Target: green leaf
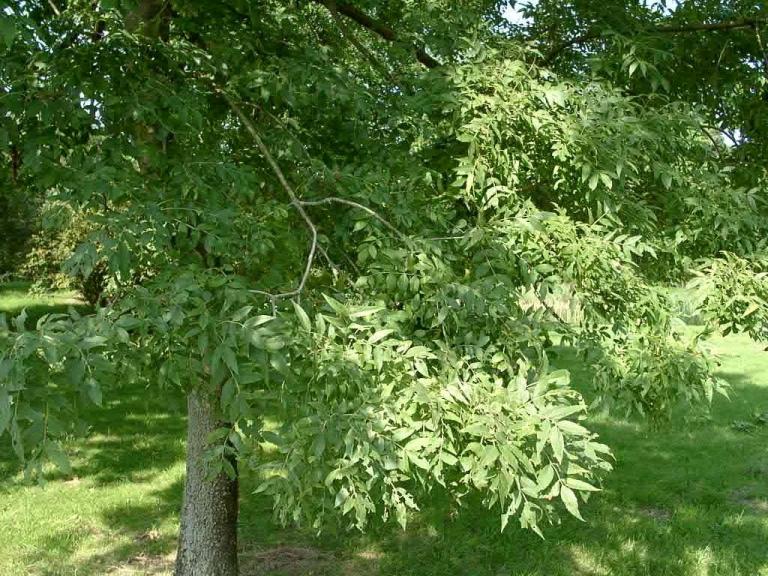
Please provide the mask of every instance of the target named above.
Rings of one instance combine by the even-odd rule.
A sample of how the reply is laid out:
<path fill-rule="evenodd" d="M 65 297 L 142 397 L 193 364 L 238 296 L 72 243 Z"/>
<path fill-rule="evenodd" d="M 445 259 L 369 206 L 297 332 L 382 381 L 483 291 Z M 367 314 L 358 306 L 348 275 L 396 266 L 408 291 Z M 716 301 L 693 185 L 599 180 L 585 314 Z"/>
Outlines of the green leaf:
<path fill-rule="evenodd" d="M 553 426 L 550 430 L 549 438 L 549 442 L 552 448 L 554 455 L 558 462 L 562 462 L 564 451 L 564 439 L 562 434 L 557 427 Z"/>
<path fill-rule="evenodd" d="M 246 326 L 250 328 L 254 328 L 275 320 L 275 317 L 266 315 L 260 315 L 250 319 L 246 322 Z"/>
<path fill-rule="evenodd" d="M 71 474 L 71 466 L 68 458 L 58 443 L 51 441 L 46 441 L 44 445 L 44 452 L 46 456 L 63 474 Z"/>
<path fill-rule="evenodd" d="M 554 421 L 559 421 L 575 414 L 584 411 L 584 407 L 579 405 L 575 405 L 573 406 L 557 406 L 549 407 L 543 411 L 544 415 Z"/>
<path fill-rule="evenodd" d="M 560 497 L 568 512 L 578 519 L 584 521 L 579 511 L 579 507 L 577 497 L 571 488 L 564 484 L 561 484 L 560 491 Z"/>
<path fill-rule="evenodd" d="M 224 472 L 229 479 L 233 480 L 237 477 L 237 473 L 232 463 L 228 457 L 221 458 L 221 465 Z"/>
<path fill-rule="evenodd" d="M 254 306 L 247 305 L 249 306 L 244 306 L 237 310 L 232 316 L 231 320 L 234 322 L 239 322 L 243 320 L 250 313 Z"/>
<path fill-rule="evenodd" d="M 333 309 L 337 316 L 344 317 L 348 315 L 348 310 L 346 306 L 337 300 L 327 295 L 323 294 L 323 297 L 331 308 Z"/>
<path fill-rule="evenodd" d="M 213 431 L 208 434 L 206 440 L 209 444 L 213 444 L 221 442 L 228 437 L 231 430 L 225 427 L 220 427 Z"/>
<path fill-rule="evenodd" d="M 271 431 L 266 430 L 262 430 L 261 435 L 264 441 L 271 443 L 278 446 L 282 446 L 284 443 L 284 439 L 277 434 Z"/>
<path fill-rule="evenodd" d="M 13 322 L 14 326 L 18 332 L 23 332 L 25 329 L 25 324 L 28 317 L 26 309 L 23 309 L 20 314 L 13 318 Z"/>
<path fill-rule="evenodd" d="M 233 379 L 228 379 L 223 385 L 221 390 L 220 399 L 222 410 L 227 410 L 235 396 L 237 390 L 235 382 Z"/>
<path fill-rule="evenodd" d="M 232 348 L 224 346 L 221 352 L 223 360 L 232 373 L 237 374 L 239 373 L 239 369 L 238 362 L 236 357 L 235 352 Z"/>
<path fill-rule="evenodd" d="M 562 431 L 568 434 L 578 436 L 587 436 L 590 434 L 589 430 L 578 424 L 568 420 L 561 420 L 556 423 L 556 426 Z"/>
<path fill-rule="evenodd" d="M 11 404 L 11 400 L 10 396 L 6 390 L 0 389 L 0 436 L 1 438 L 9 424 L 12 416 Z"/>
<path fill-rule="evenodd" d="M 585 491 L 599 491 L 599 489 L 586 482 L 576 478 L 568 477 L 565 481 L 566 486 L 574 490 Z"/>
<path fill-rule="evenodd" d="M 292 301 L 293 306 L 296 314 L 302 326 L 306 332 L 311 332 L 312 327 L 311 321 L 308 315 L 300 305 L 296 302 Z"/>
<path fill-rule="evenodd" d="M 349 313 L 350 318 L 365 318 L 376 314 L 385 309 L 380 306 L 371 306 L 367 307 L 357 308 Z"/>
<path fill-rule="evenodd" d="M 591 165 L 587 163 L 583 163 L 581 167 L 581 180 L 582 182 L 586 182 L 589 177 L 591 173 Z"/>
<path fill-rule="evenodd" d="M 759 304 L 755 302 L 751 302 L 742 315 L 742 318 L 745 318 L 749 316 L 755 312 L 760 309 L 760 304 Z"/>
<path fill-rule="evenodd" d="M 325 434 L 318 434 L 313 441 L 312 448 L 312 452 L 317 459 L 321 458 L 325 450 L 326 444 Z"/>
<path fill-rule="evenodd" d="M 393 442 L 400 442 L 404 440 L 413 434 L 417 430 L 414 428 L 403 427 L 403 428 L 396 429 L 392 435 Z"/>
<path fill-rule="evenodd" d="M 454 455 L 448 452 L 444 451 L 440 453 L 440 460 L 446 464 L 450 466 L 455 466 L 458 462 L 458 458 Z"/>
<path fill-rule="evenodd" d="M 411 440 L 404 446 L 404 450 L 414 452 L 422 450 L 428 447 L 433 447 L 436 441 L 436 438 L 419 437 Z"/>
<path fill-rule="evenodd" d="M 102 393 L 101 388 L 98 382 L 95 379 L 91 378 L 86 382 L 86 393 L 89 399 L 96 405 L 100 407 L 102 406 Z"/>
<path fill-rule="evenodd" d="M 542 469 L 539 473 L 537 479 L 537 485 L 539 492 L 542 492 L 548 488 L 551 484 L 553 479 L 554 479 L 555 473 L 553 466 L 549 464 Z"/>
<path fill-rule="evenodd" d="M 98 347 L 105 346 L 108 341 L 106 337 L 99 335 L 93 335 L 95 336 L 90 336 L 83 339 L 81 346 L 82 350 L 87 350 L 92 349 Z"/>
<path fill-rule="evenodd" d="M 481 437 L 489 435 L 489 430 L 487 424 L 480 422 L 475 422 L 462 429 L 462 432 L 468 434 Z"/>
<path fill-rule="evenodd" d="M 413 452 L 406 452 L 409 461 L 418 467 L 424 470 L 429 470 L 430 466 L 428 461 L 417 454 Z"/>
<path fill-rule="evenodd" d="M 373 344 L 382 340 L 394 332 L 394 329 L 380 329 L 375 332 L 369 337 L 368 342 L 369 344 Z"/>
<path fill-rule="evenodd" d="M 335 498 L 334 505 L 336 508 L 340 507 L 347 501 L 349 497 L 349 493 L 346 487 L 342 486 L 338 491 Z"/>

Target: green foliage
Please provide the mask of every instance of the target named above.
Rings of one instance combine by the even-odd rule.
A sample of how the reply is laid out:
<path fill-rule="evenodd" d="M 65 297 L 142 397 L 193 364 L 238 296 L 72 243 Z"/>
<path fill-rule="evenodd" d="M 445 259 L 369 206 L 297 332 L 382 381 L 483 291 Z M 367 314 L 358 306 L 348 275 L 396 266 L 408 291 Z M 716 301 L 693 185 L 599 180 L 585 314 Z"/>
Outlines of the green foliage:
<path fill-rule="evenodd" d="M 282 520 L 309 520 L 318 529 L 328 513 L 339 513 L 362 530 L 371 515 L 394 517 L 405 527 L 408 511 L 416 508 L 430 486 L 437 483 L 458 498 L 476 490 L 482 492 L 484 505 L 501 509 L 503 527 L 518 512 L 522 526 L 538 530 L 539 522 L 552 511 L 551 500 L 559 498 L 568 511 L 580 518 L 576 495 L 595 491 L 595 474 L 610 469 L 608 447 L 595 441 L 596 436 L 575 421 L 582 418 L 587 408 L 577 393 L 570 389 L 567 371 L 536 374 L 522 359 L 514 363 L 498 344 L 490 343 L 487 335 L 457 351 L 435 342 L 432 347 L 395 337 L 396 329 L 382 327 L 376 309 L 346 306 L 328 298 L 333 313 L 318 313 L 313 322 L 301 325 L 311 338 L 303 366 L 292 359 L 291 368 L 311 375 L 290 398 L 285 410 L 303 409 L 279 434 L 268 437 L 285 457 L 264 466 L 268 478 L 261 489 L 273 495 Z"/>
<path fill-rule="evenodd" d="M 690 283 L 705 319 L 714 327 L 719 327 L 725 334 L 745 332 L 756 340 L 765 341 L 768 337 L 768 269 L 765 258 L 759 254 L 750 260 L 725 252 L 722 257 L 706 263 L 697 273 Z"/>
<path fill-rule="evenodd" d="M 0 394 L 0 431 L 9 435 L 14 452 L 25 467 L 25 475 L 37 476 L 44 461 L 49 460 L 66 473 L 69 469 L 68 459 L 62 450 L 61 441 L 71 434 L 82 434 L 85 430 L 84 424 L 77 418 L 77 406 L 86 403 L 102 405 L 104 383 L 113 382 L 114 364 L 108 360 L 115 354 L 115 344 L 119 341 L 126 342 L 126 336 L 118 325 L 107 322 L 103 314 L 83 319 L 72 308 L 69 314 L 50 314 L 39 318 L 35 332 L 25 328 L 26 311 L 15 317 L 9 327 L 4 314 L 0 314 L 0 379 L 4 385 Z M 113 349 L 108 355 L 105 350 L 107 343 L 113 344 Z M 116 330 L 115 342 L 110 341 L 111 333 Z"/>
<path fill-rule="evenodd" d="M 52 15 L 49 2 L 28 2 L 5 12 L 0 75 L 4 114 L 0 153 L 23 154 L 17 181 L 35 194 L 54 196 L 72 215 L 34 256 L 38 269 L 68 254 L 67 271 L 75 277 L 105 281 L 110 297 L 95 314 L 43 317 L 33 331 L 21 321 L 3 329 L 0 350 L 0 404 L 13 442 L 32 471 L 44 457 L 65 465 L 58 448 L 77 398 L 99 404 L 118 370 L 122 379 L 147 382 L 160 396 L 168 387 L 205 394 L 219 406 L 223 427 L 210 438 L 209 471 L 234 473 L 229 456 L 264 471 L 256 440 L 274 442 L 284 459 L 268 463 L 264 485 L 281 519 L 321 526 L 333 515 L 361 529 L 373 518 L 405 520 L 432 488 L 459 499 L 475 491 L 486 505 L 536 531 L 559 510 L 580 517 L 579 507 L 610 467 L 608 450 L 580 422 L 587 408 L 565 373 L 551 370 L 547 354 L 555 334 L 578 349 L 597 370 L 596 391 L 605 403 L 660 419 L 678 404 L 705 408 L 722 387 L 703 348 L 676 336 L 673 305 L 651 281 L 679 279 L 694 258 L 721 258 L 701 273 L 710 285 L 703 309 L 714 321 L 763 335 L 764 278 L 744 263 L 766 237 L 763 170 L 747 175 L 707 132 L 713 111 L 686 99 L 664 74 L 663 59 L 617 39 L 621 74 L 587 73 L 578 53 L 555 75 L 537 51 L 503 35 L 498 2 L 365 3 L 375 17 L 403 23 L 403 33 L 376 31 L 389 41 L 399 34 L 390 51 L 371 38 L 352 42 L 324 3 L 216 3 L 186 0 L 167 11 L 164 4 L 70 2 L 60 15 Z M 556 293 L 569 293 L 583 312 L 574 325 L 545 304 Z M 280 404 L 286 426 L 274 434 L 263 433 L 261 413 L 267 402 Z M 572 8 L 558 16 L 541 3 L 541 23 L 579 27 Z M 617 26 L 648 15 L 638 8 L 618 17 Z M 48 432 L 49 413 L 65 424 Z M 739 277 L 739 299 L 726 296 Z M 533 294 L 542 306 L 521 306 Z M 428 40 L 433 56 L 418 48 Z"/>
<path fill-rule="evenodd" d="M 36 228 L 37 217 L 35 201 L 31 202 L 21 192 L 10 187 L 8 182 L 0 178 L 0 186 L 6 188 L 0 196 L 0 275 L 12 275 L 16 274 L 21 263 L 31 237 Z"/>
<path fill-rule="evenodd" d="M 71 258 L 78 246 L 86 240 L 89 230 L 86 217 L 66 204 L 51 202 L 44 204 L 41 210 L 42 227 L 30 240 L 30 247 L 20 271 L 23 276 L 34 280 L 33 289 L 40 291 L 55 289 L 71 289 L 77 286 L 77 281 L 64 272 L 65 263 Z"/>
<path fill-rule="evenodd" d="M 723 380 L 714 376 L 715 362 L 708 349 L 695 339 L 691 343 L 681 336 L 659 333 L 652 328 L 637 332 L 610 344 L 600 351 L 595 378 L 595 386 L 609 402 L 654 419 L 669 417 L 672 409 L 682 403 L 694 406 L 707 406 L 716 392 L 725 395 L 728 387 Z"/>

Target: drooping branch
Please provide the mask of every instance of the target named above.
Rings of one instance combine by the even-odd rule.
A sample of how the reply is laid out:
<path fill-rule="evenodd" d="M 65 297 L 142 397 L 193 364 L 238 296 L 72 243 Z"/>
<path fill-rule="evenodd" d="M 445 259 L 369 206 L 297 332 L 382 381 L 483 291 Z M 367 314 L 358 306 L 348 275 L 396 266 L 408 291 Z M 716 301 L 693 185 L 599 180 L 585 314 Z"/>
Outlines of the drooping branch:
<path fill-rule="evenodd" d="M 755 17 L 712 23 L 692 23 L 680 25 L 663 25 L 647 28 L 642 32 L 646 33 L 675 34 L 701 32 L 724 31 L 738 29 L 755 28 L 762 24 L 768 23 L 768 17 Z M 608 30 L 591 30 L 568 40 L 553 48 L 544 58 L 545 65 L 554 61 L 562 52 L 571 47 L 604 37 L 608 35 Z"/>
<path fill-rule="evenodd" d="M 312 0 L 316 3 L 322 5 L 330 11 L 339 13 L 352 20 L 361 26 L 376 34 L 389 42 L 396 43 L 401 41 L 400 35 L 394 29 L 379 21 L 373 18 L 358 8 L 346 2 L 331 0 Z M 441 65 L 439 61 L 429 55 L 423 47 L 413 45 L 413 49 L 417 60 L 428 68 L 435 68 Z"/>

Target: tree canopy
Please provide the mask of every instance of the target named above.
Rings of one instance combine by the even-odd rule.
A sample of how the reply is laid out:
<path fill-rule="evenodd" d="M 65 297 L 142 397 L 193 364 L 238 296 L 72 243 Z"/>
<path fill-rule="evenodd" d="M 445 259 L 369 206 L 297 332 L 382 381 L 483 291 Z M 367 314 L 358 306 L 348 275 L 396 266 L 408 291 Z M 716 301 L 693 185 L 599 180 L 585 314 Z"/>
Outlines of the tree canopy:
<path fill-rule="evenodd" d="M 592 386 L 599 405 L 660 420 L 679 404 L 704 410 L 716 392 L 726 392 L 700 339 L 682 335 L 665 284 L 693 281 L 706 333 L 719 328 L 766 337 L 766 81 L 768 70 L 762 36 L 768 16 L 753 2 L 681 1 L 673 9 L 636 1 L 539 2 L 522 6 L 523 22 L 509 20 L 510 3 L 486 0 L 413 2 L 126 0 L 17 1 L 0 14 L 0 150 L 3 188 L 68 204 L 89 221 L 93 234 L 72 254 L 67 269 L 86 276 L 99 268 L 108 280 L 102 306 L 90 315 L 52 315 L 28 327 L 23 316 L 0 324 L 0 423 L 30 475 L 38 474 L 46 458 L 67 469 L 63 439 L 81 429 L 76 410 L 84 401 L 98 404 L 126 380 L 143 381 L 160 402 L 169 386 L 209 401 L 218 416 L 205 456 L 210 473 L 234 476 L 236 466 L 256 467 L 281 519 L 317 527 L 337 518 L 362 530 L 372 519 L 393 518 L 402 524 L 428 490 L 443 489 L 458 499 L 475 491 L 502 517 L 538 531 L 562 509 L 574 515 L 611 466 L 610 449 L 580 422 L 588 409 L 580 391 Z M 568 372 L 549 368 L 553 335 L 576 347 L 596 374 L 594 382 L 571 383 Z M 583 313 L 578 323 L 564 319 L 550 302 L 564 298 Z M 277 431 L 263 429 L 265 405 L 279 405 L 283 423 Z M 277 445 L 280 459 L 263 457 L 264 441 Z"/>

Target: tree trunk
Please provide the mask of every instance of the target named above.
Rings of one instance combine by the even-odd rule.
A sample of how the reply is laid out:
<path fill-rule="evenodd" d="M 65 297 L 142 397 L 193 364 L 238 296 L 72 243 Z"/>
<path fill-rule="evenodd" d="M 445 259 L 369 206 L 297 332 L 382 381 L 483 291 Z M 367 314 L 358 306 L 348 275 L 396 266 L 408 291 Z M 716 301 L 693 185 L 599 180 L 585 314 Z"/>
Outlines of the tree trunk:
<path fill-rule="evenodd" d="M 174 576 L 238 576 L 237 545 L 238 483 L 222 472 L 212 479 L 207 477 L 203 458 L 207 445 L 207 435 L 222 425 L 217 421 L 215 399 L 207 395 L 193 392 L 188 395 L 188 422 L 186 476 L 178 549 Z"/>

